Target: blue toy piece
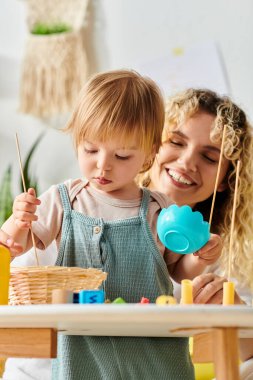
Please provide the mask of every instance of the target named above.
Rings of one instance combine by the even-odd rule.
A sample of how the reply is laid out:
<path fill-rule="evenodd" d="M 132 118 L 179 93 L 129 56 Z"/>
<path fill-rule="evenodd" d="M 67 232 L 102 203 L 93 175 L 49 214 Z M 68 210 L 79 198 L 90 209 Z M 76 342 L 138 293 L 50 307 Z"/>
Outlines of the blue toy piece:
<path fill-rule="evenodd" d="M 193 212 L 191 208 L 187 205 L 182 206 L 180 207 L 176 205 L 172 205 L 167 208 L 162 210 L 158 217 L 157 226 L 157 230 L 159 238 L 166 248 L 174 252 L 182 254 L 186 254 L 195 252 L 205 245 L 210 238 L 209 223 L 204 221 L 201 213 L 197 211 Z"/>
<path fill-rule="evenodd" d="M 79 292 L 79 304 L 87 304 L 100 303 L 104 303 L 105 299 L 104 291 L 102 290 L 83 290 Z"/>
<path fill-rule="evenodd" d="M 73 303 L 74 303 L 78 304 L 79 302 L 79 293 L 78 292 L 74 292 L 73 295 Z"/>

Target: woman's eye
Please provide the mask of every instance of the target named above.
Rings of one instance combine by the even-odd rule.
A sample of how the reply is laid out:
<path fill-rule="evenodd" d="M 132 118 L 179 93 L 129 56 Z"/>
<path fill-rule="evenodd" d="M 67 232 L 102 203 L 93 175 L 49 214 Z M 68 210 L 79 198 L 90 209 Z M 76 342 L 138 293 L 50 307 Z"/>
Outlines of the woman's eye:
<path fill-rule="evenodd" d="M 209 162 L 215 164 L 218 162 L 217 160 L 212 158 L 205 155 L 203 155 L 203 158 Z"/>
<path fill-rule="evenodd" d="M 131 157 L 129 156 L 120 156 L 116 154 L 117 155 L 115 155 L 117 159 L 122 160 L 127 160 Z"/>

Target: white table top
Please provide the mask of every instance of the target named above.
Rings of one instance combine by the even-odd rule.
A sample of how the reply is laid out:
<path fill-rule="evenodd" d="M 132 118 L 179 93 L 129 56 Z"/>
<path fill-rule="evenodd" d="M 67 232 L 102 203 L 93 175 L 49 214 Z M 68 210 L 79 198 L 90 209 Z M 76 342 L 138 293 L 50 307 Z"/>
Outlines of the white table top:
<path fill-rule="evenodd" d="M 40 305 L 18 306 L 0 306 L 0 328 L 54 328 L 65 334 L 117 336 L 158 336 L 162 337 L 171 336 L 190 336 L 198 333 L 205 332 L 215 327 L 238 327 L 240 337 L 253 337 L 253 308 L 248 306 L 193 305 L 185 306 L 180 305 L 160 306 L 153 304 L 92 304 L 88 305 L 72 304 L 64 304 L 62 305 Z"/>

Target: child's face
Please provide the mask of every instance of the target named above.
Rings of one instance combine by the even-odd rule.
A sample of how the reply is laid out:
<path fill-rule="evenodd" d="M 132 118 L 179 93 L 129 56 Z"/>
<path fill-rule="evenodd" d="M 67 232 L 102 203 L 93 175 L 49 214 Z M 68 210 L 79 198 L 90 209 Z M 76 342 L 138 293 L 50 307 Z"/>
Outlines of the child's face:
<path fill-rule="evenodd" d="M 187 204 L 193 207 L 197 203 L 205 200 L 210 197 L 214 190 L 220 152 L 220 144 L 213 143 L 210 139 L 210 133 L 215 117 L 206 113 L 198 113 L 188 120 L 179 128 L 173 130 L 167 142 L 163 144 L 158 153 L 151 171 L 151 188 L 162 192 L 168 195 L 173 201 L 179 205 Z M 229 167 L 229 161 L 223 157 L 219 181 L 218 191 L 222 191 L 226 188 L 225 177 Z"/>
<path fill-rule="evenodd" d="M 90 186 L 109 194 L 116 198 L 127 199 L 131 199 L 139 196 L 139 190 L 134 180 L 136 176 L 142 168 L 146 158 L 146 154 L 136 146 L 134 139 L 124 147 L 117 138 L 106 141 L 107 142 L 85 140 L 78 148 L 78 159 L 81 172 L 84 177 L 89 180 Z"/>

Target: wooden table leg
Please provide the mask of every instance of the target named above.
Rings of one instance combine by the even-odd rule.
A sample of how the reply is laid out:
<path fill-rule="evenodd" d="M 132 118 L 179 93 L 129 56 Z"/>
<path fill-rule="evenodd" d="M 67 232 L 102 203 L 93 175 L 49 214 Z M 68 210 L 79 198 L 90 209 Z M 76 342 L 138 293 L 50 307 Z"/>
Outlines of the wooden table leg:
<path fill-rule="evenodd" d="M 239 354 L 238 337 L 238 333 L 237 328 L 218 328 L 213 330 L 213 344 L 214 364 L 215 368 L 216 380 L 239 380 Z"/>
<path fill-rule="evenodd" d="M 57 357 L 57 331 L 53 329 L 49 328 L 0 328 L 0 357 L 6 358 L 7 357 L 37 358 L 53 358 Z"/>

